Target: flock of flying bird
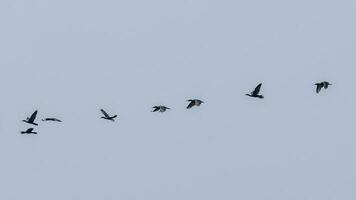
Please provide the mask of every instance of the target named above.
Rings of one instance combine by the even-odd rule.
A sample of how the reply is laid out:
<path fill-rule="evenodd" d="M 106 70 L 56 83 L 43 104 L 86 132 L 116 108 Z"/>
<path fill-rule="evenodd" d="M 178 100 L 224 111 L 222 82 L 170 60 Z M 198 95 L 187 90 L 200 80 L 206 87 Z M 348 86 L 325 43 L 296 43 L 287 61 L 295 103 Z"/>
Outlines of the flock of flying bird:
<path fill-rule="evenodd" d="M 251 93 L 247 94 L 246 95 L 251 97 L 263 99 L 265 97 L 264 96 L 260 94 L 262 83 L 261 83 L 257 85 L 257 86 Z M 37 116 L 38 111 L 36 110 L 32 115 L 25 120 L 22 121 L 24 122 L 35 126 L 39 126 L 38 125 L 35 121 Z M 191 99 L 187 100 L 189 103 L 186 109 L 190 109 L 195 106 L 200 106 L 204 101 L 197 99 Z M 322 82 L 316 83 L 316 93 L 320 92 L 322 88 L 327 89 L 331 84 L 328 82 L 324 81 Z M 105 110 L 102 109 L 100 110 L 103 115 L 101 118 L 107 120 L 115 122 L 115 118 L 119 117 L 116 115 L 110 116 Z M 153 110 L 150 112 L 164 112 L 170 109 L 171 108 L 161 105 L 157 105 L 159 106 L 152 106 Z M 38 133 L 34 131 L 34 128 L 30 128 L 25 131 L 22 131 L 21 134 L 36 134 Z M 55 118 L 45 118 L 41 120 L 44 121 L 63 122 L 59 119 Z"/>

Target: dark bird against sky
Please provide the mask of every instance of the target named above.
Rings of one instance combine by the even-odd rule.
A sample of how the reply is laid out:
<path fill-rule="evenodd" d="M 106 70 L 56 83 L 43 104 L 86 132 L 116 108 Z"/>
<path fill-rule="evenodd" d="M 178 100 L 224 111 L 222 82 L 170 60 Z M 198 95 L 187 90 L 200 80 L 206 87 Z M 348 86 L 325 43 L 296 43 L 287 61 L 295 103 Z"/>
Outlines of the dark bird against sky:
<path fill-rule="evenodd" d="M 62 121 L 56 118 L 45 118 L 41 120 L 44 121 L 51 121 L 58 122 L 62 122 Z"/>
<path fill-rule="evenodd" d="M 333 85 L 329 83 L 330 82 L 324 81 L 322 82 L 314 84 L 316 85 L 316 93 L 319 93 L 320 92 L 322 88 L 327 89 L 329 85 Z"/>
<path fill-rule="evenodd" d="M 165 106 L 159 105 L 161 106 L 154 106 L 153 108 L 154 110 L 150 112 L 155 112 L 159 111 L 160 112 L 164 112 L 169 109 L 171 109 Z"/>
<path fill-rule="evenodd" d="M 37 110 L 30 116 L 32 117 L 27 117 L 27 119 L 25 120 L 23 120 L 23 122 L 28 123 L 33 125 L 38 126 L 37 122 L 36 124 L 35 121 L 38 111 Z"/>
<path fill-rule="evenodd" d="M 21 134 L 37 134 L 37 132 L 32 131 L 35 129 L 31 128 L 30 128 L 25 131 L 22 131 Z"/>
<path fill-rule="evenodd" d="M 101 118 L 112 121 L 115 121 L 115 119 L 117 116 L 118 115 L 111 116 L 105 111 L 102 109 L 100 110 L 104 116 L 101 117 Z"/>
<path fill-rule="evenodd" d="M 190 102 L 187 107 L 187 109 L 189 109 L 193 107 L 194 106 L 199 106 L 203 103 L 205 103 L 201 100 L 197 99 L 188 99 L 190 100 L 186 100 Z"/>
<path fill-rule="evenodd" d="M 245 94 L 248 96 L 252 97 L 259 98 L 263 99 L 264 97 L 264 96 L 259 94 L 260 92 L 260 88 L 261 90 L 262 83 L 261 83 L 253 90 L 255 91 L 253 91 L 249 94 Z"/>

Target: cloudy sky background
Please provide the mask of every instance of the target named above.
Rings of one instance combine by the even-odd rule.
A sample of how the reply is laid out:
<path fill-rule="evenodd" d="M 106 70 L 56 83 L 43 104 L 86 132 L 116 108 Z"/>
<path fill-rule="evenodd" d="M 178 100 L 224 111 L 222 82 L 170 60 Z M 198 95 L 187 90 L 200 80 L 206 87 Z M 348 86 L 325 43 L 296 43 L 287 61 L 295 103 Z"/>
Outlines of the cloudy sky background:
<path fill-rule="evenodd" d="M 72 0 L 51 1 L 41 0 L 2 0 L 0 4 L 0 81 L 1 101 L 0 124 L 0 199 L 7 200 L 95 200 L 99 199 L 110 200 L 180 200 L 215 199 L 276 200 L 354 200 L 356 196 L 356 134 L 355 121 L 356 89 L 350 88 L 355 79 L 356 45 L 356 2 L 351 0 L 303 0 L 297 1 L 269 0 L 236 1 L 186 0 L 179 1 L 151 0 L 114 1 Z M 18 132 L 32 127 L 20 121 L 31 114 L 35 109 L 39 110 L 39 117 L 57 117 L 63 120 L 63 124 L 41 123 L 36 129 L 39 135 L 22 135 Z M 199 98 L 207 102 L 203 106 L 187 111 L 185 99 Z M 313 83 L 326 80 L 334 85 L 316 96 Z M 244 96 L 261 82 L 264 100 Z M 100 107 L 120 117 L 113 123 L 100 119 Z M 158 104 L 169 106 L 173 109 L 165 113 L 150 113 L 151 107 Z"/>

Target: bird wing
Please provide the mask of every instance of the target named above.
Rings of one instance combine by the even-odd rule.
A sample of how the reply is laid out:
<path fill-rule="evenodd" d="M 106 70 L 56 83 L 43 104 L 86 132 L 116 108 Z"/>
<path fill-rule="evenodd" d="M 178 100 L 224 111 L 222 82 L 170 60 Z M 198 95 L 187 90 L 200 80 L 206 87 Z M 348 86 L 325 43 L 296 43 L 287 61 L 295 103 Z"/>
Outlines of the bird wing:
<path fill-rule="evenodd" d="M 29 128 L 26 132 L 32 132 L 34 129 L 33 128 Z"/>
<path fill-rule="evenodd" d="M 159 110 L 161 108 L 157 106 L 154 106 L 153 109 L 155 109 L 151 112 L 155 112 Z"/>
<path fill-rule="evenodd" d="M 187 106 L 187 110 L 188 109 L 192 108 L 195 104 L 195 102 L 194 101 L 190 101 L 189 105 Z"/>
<path fill-rule="evenodd" d="M 102 113 L 105 117 L 110 118 L 110 117 L 102 108 L 101 110 Z"/>
<path fill-rule="evenodd" d="M 62 121 L 56 118 L 47 118 L 47 120 L 55 121 L 58 122 L 62 122 Z"/>
<path fill-rule="evenodd" d="M 31 116 L 28 121 L 32 123 L 35 121 L 38 111 L 36 110 Z"/>
<path fill-rule="evenodd" d="M 324 82 L 324 88 L 327 89 L 330 83 L 326 82 Z"/>
<path fill-rule="evenodd" d="M 262 83 L 260 83 L 255 89 L 252 93 L 254 95 L 258 95 L 260 91 L 260 89 L 262 85 Z"/>
<path fill-rule="evenodd" d="M 321 89 L 323 86 L 324 85 L 318 84 L 317 83 L 316 92 L 319 93 Z"/>

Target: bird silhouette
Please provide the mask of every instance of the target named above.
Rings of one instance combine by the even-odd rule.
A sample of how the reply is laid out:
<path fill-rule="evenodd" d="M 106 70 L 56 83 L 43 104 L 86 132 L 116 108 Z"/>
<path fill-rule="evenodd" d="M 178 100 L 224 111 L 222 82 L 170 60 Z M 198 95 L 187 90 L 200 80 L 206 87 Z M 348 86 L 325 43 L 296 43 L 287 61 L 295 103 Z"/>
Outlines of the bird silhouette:
<path fill-rule="evenodd" d="M 22 120 L 23 122 L 28 123 L 33 125 L 38 126 L 37 122 L 36 124 L 35 121 L 38 111 L 37 110 L 30 116 L 32 117 L 27 117 L 27 119 L 26 120 Z"/>
<path fill-rule="evenodd" d="M 313 84 L 316 85 L 316 93 L 319 93 L 320 92 L 322 88 L 327 89 L 329 85 L 333 85 L 329 83 L 330 82 L 324 81 L 322 82 Z"/>
<path fill-rule="evenodd" d="M 32 131 L 35 129 L 31 128 L 30 128 L 25 131 L 22 131 L 21 134 L 37 134 L 37 132 Z"/>
<path fill-rule="evenodd" d="M 160 106 L 162 105 L 158 106 L 154 106 L 153 108 L 154 110 L 150 112 L 155 112 L 159 111 L 160 112 L 164 112 L 168 109 L 172 109 L 165 106 Z"/>
<path fill-rule="evenodd" d="M 260 88 L 261 90 L 262 83 L 261 83 L 253 90 L 255 91 L 253 91 L 249 94 L 245 94 L 248 96 L 252 97 L 259 98 L 263 99 L 264 97 L 264 96 L 259 94 L 260 92 Z"/>
<path fill-rule="evenodd" d="M 193 106 L 197 106 L 197 107 L 201 105 L 203 103 L 205 103 L 201 100 L 197 99 L 190 99 L 186 101 L 190 102 L 187 107 L 187 109 L 189 109 L 193 107 Z"/>
<path fill-rule="evenodd" d="M 101 117 L 101 118 L 112 121 L 116 121 L 114 120 L 117 116 L 118 115 L 111 116 L 108 114 L 107 113 L 107 112 L 102 109 L 100 110 L 104 116 Z"/>
<path fill-rule="evenodd" d="M 62 121 L 56 118 L 45 118 L 41 120 L 44 121 L 51 121 L 58 122 L 62 122 Z"/>

